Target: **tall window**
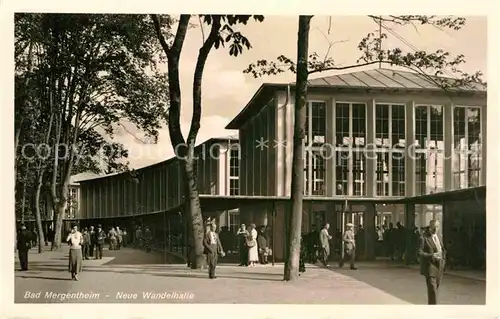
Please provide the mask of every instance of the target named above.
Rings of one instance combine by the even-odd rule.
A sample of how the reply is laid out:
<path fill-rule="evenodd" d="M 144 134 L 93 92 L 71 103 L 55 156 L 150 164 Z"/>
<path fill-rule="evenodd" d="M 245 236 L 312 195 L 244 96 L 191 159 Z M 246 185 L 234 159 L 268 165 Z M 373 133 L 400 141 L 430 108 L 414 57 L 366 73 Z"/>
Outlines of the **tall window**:
<path fill-rule="evenodd" d="M 353 140 L 355 146 L 364 146 L 366 141 L 366 104 L 352 104 L 352 137 L 351 144 Z"/>
<path fill-rule="evenodd" d="M 418 147 L 415 154 L 416 174 L 415 184 L 416 188 L 416 195 L 423 195 L 442 191 L 444 187 L 444 182 L 443 177 L 444 173 L 443 169 L 444 161 L 444 124 L 443 107 L 434 105 L 417 105 L 415 111 L 415 129 L 416 133 L 415 137 Z"/>
<path fill-rule="evenodd" d="M 405 109 L 405 105 L 394 105 L 394 103 L 391 107 L 391 146 L 394 148 L 404 148 L 406 144 Z"/>
<path fill-rule="evenodd" d="M 364 154 L 361 150 L 361 152 L 353 152 L 353 196 L 363 196 L 365 193 L 365 161 Z"/>
<path fill-rule="evenodd" d="M 336 185 L 342 185 L 343 194 L 348 195 L 347 191 L 348 189 L 348 183 L 350 170 L 349 169 L 349 163 L 350 155 L 349 151 L 336 151 L 336 158 L 335 156 L 336 163 L 335 167 L 336 173 Z"/>
<path fill-rule="evenodd" d="M 230 195 L 239 195 L 239 149 L 234 147 L 230 149 L 230 174 L 229 178 L 230 188 Z"/>
<path fill-rule="evenodd" d="M 389 133 L 389 105 L 381 104 L 377 104 L 375 113 L 376 117 L 376 133 L 375 140 L 377 148 L 383 147 L 386 148 L 390 148 Z"/>
<path fill-rule="evenodd" d="M 391 161 L 392 161 L 392 196 L 405 196 L 405 161 L 404 154 L 393 154 Z"/>
<path fill-rule="evenodd" d="M 476 187 L 480 185 L 480 176 L 482 155 L 481 154 L 481 125 L 480 108 L 476 107 L 455 106 L 453 113 L 453 139 L 454 143 L 453 160 L 453 188 L 459 188 Z"/>
<path fill-rule="evenodd" d="M 228 214 L 228 225 L 229 229 L 232 233 L 236 233 L 238 230 L 240 226 L 240 220 L 239 211 L 229 211 Z"/>
<path fill-rule="evenodd" d="M 376 192 L 376 196 L 389 196 L 389 164 L 390 152 L 378 152 L 377 155 L 376 179 L 376 185 L 377 183 Z"/>
<path fill-rule="evenodd" d="M 404 155 L 406 143 L 406 106 L 402 104 L 376 104 L 375 114 L 376 132 L 376 137 L 375 137 L 377 157 L 376 178 L 377 185 L 376 196 L 404 196 L 405 170 L 404 159 Z"/>
<path fill-rule="evenodd" d="M 481 143 L 480 108 L 468 108 L 467 113 L 468 137 L 467 135 L 468 145 L 468 187 L 476 187 L 480 185 L 481 156 Z"/>
<path fill-rule="evenodd" d="M 310 132 L 311 140 L 313 146 L 320 146 L 326 142 L 326 106 L 324 102 L 310 102 L 311 124 L 311 128 Z"/>
<path fill-rule="evenodd" d="M 336 132 L 336 147 L 342 147 L 350 145 L 350 117 L 349 112 L 350 104 L 346 103 L 336 103 L 336 127 L 335 125 Z"/>
<path fill-rule="evenodd" d="M 304 161 L 304 194 L 312 196 L 322 196 L 326 195 L 325 190 L 325 161 L 324 156 L 320 153 L 322 145 L 326 144 L 326 103 L 321 101 L 312 101 L 307 104 L 306 115 L 306 135 L 305 139 L 306 149 Z"/>
<path fill-rule="evenodd" d="M 344 194 L 348 195 L 359 196 L 365 195 L 365 158 L 362 151 L 366 146 L 366 104 L 362 103 L 358 103 L 338 102 L 335 107 L 335 146 L 335 160 L 336 164 L 335 167 L 336 185 L 341 185 Z"/>
<path fill-rule="evenodd" d="M 325 182 L 326 166 L 325 159 L 320 151 L 312 151 L 312 180 L 312 195 L 321 196 L 326 196 L 325 187 Z"/>

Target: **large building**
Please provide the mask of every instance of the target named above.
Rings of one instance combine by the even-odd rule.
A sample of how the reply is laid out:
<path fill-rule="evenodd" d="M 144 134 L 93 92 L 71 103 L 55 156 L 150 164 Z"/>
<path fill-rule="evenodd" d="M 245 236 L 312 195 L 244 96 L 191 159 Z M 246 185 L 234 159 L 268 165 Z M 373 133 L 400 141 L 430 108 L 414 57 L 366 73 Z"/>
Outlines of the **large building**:
<path fill-rule="evenodd" d="M 305 197 L 303 221 L 303 231 L 307 232 L 328 220 L 338 230 L 348 221 L 363 225 L 369 234 L 374 231 L 374 224 L 395 223 L 426 225 L 431 218 L 442 219 L 442 202 L 431 205 L 412 205 L 405 219 L 405 206 L 402 199 L 486 185 L 486 88 L 479 85 L 443 90 L 433 79 L 413 73 L 382 69 L 375 69 L 310 80 L 308 90 L 304 167 L 304 181 Z M 294 101 L 293 86 L 285 84 L 263 84 L 245 107 L 226 128 L 238 130 L 241 145 L 240 194 L 248 196 L 290 197 L 294 116 Z M 252 220 L 257 224 L 268 224 L 273 210 L 277 211 L 276 227 L 286 230 L 287 203 L 264 203 L 259 206 L 245 207 L 240 210 L 242 220 Z M 277 253 L 279 257 L 285 238 L 280 236 L 277 240 Z M 470 204 L 484 208 L 484 201 Z"/>
<path fill-rule="evenodd" d="M 408 72 L 383 69 L 375 69 L 309 80 L 304 161 L 304 195 L 303 232 L 307 232 L 327 221 L 340 232 L 347 221 L 364 226 L 368 238 L 374 238 L 375 226 L 399 222 L 409 227 L 426 225 L 431 218 L 443 220 L 443 234 L 447 241 L 467 227 L 469 234 L 477 228 L 485 228 L 486 136 L 486 87 L 478 85 L 443 90 L 436 79 Z M 204 216 L 217 217 L 219 226 L 230 226 L 234 232 L 240 222 L 268 226 L 276 260 L 282 260 L 285 253 L 287 225 L 290 214 L 290 197 L 294 111 L 294 86 L 289 84 L 263 84 L 244 108 L 226 128 L 239 131 L 239 139 L 213 139 L 197 147 L 197 154 L 213 153 L 209 160 L 198 160 L 198 180 Z M 172 228 L 171 216 L 182 216 L 183 190 L 179 159 L 175 158 L 138 170 L 136 179 L 126 173 L 81 181 L 80 219 L 92 222 L 99 220 L 114 223 L 147 218 L 163 228 Z M 374 248 L 367 238 L 367 257 L 374 257 Z"/>
<path fill-rule="evenodd" d="M 172 223 L 179 223 L 178 214 L 182 209 L 185 194 L 184 187 L 185 179 L 181 173 L 181 159 L 174 157 L 165 161 L 132 171 L 92 178 L 79 181 L 81 197 L 78 214 L 78 219 L 93 224 L 101 223 L 106 228 L 117 226 L 133 228 L 138 225 L 147 224 L 160 234 L 165 232 L 156 219 L 162 220 L 164 213 L 170 213 L 167 218 L 172 218 Z M 239 150 L 236 137 L 213 138 L 197 146 L 195 150 L 197 158 L 197 172 L 198 190 L 201 195 L 227 196 L 238 195 L 239 189 Z M 235 230 L 239 224 L 239 214 L 238 209 L 209 212 L 204 217 L 216 217 L 219 226 L 227 226 Z"/>

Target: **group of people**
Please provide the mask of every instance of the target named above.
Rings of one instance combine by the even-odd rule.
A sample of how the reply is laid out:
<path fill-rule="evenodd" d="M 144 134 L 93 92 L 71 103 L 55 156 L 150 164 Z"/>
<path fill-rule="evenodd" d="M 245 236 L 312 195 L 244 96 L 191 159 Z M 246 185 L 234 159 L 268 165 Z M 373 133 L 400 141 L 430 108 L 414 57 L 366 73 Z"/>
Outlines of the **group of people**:
<path fill-rule="evenodd" d="M 151 252 L 151 248 L 153 240 L 153 234 L 149 227 L 147 225 L 143 227 L 137 226 L 134 236 L 133 241 L 134 239 L 134 247 L 137 248 L 145 249 L 147 253 Z"/>
<path fill-rule="evenodd" d="M 271 249 L 269 248 L 267 235 L 265 226 L 261 226 L 258 232 L 255 224 L 251 223 L 248 228 L 242 223 L 237 233 L 239 246 L 239 256 L 240 266 L 254 267 L 257 263 L 264 264 L 268 264 L 268 258 L 272 253 Z"/>
<path fill-rule="evenodd" d="M 341 238 L 343 245 L 343 253 L 342 257 L 339 262 L 339 268 L 342 268 L 347 261 L 350 265 L 350 269 L 354 270 L 358 269 L 355 267 L 356 247 L 356 241 L 354 231 L 354 225 L 351 223 L 347 223 L 345 231 Z M 329 223 L 325 223 L 323 228 L 319 234 L 319 239 L 320 247 L 319 255 L 324 266 L 328 266 L 328 262 L 331 251 L 330 248 L 330 241 L 332 238 L 328 231 L 330 227 Z"/>

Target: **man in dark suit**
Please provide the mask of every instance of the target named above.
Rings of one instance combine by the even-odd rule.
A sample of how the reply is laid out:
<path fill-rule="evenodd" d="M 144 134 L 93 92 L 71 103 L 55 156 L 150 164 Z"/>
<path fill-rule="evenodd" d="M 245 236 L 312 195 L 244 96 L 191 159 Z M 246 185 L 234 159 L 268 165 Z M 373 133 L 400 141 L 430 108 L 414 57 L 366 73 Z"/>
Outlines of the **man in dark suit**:
<path fill-rule="evenodd" d="M 219 252 L 223 257 L 224 255 L 223 249 L 219 237 L 215 231 L 216 229 L 216 225 L 211 223 L 211 227 L 210 231 L 207 231 L 204 237 L 203 243 L 205 251 L 207 255 L 208 263 L 209 278 L 214 279 L 216 278 L 215 274 L 215 270 L 217 263 L 218 256 Z"/>
<path fill-rule="evenodd" d="M 425 276 L 426 280 L 428 299 L 428 305 L 437 305 L 437 295 L 439 287 L 441 283 L 444 272 L 446 256 L 446 252 L 444 248 L 442 239 L 437 235 L 440 225 L 439 221 L 435 220 L 432 220 L 429 225 L 429 231 L 423 234 L 420 240 L 419 251 L 420 261 L 421 267 L 420 271 L 421 275 Z"/>
<path fill-rule="evenodd" d="M 94 251 L 96 244 L 96 238 L 95 233 L 94 226 L 90 226 L 89 233 L 90 238 L 89 247 L 89 256 L 92 258 L 94 255 Z"/>
<path fill-rule="evenodd" d="M 18 253 L 20 264 L 21 271 L 28 271 L 28 253 L 35 236 L 31 231 L 27 230 L 25 224 L 23 223 L 17 235 L 17 245 Z"/>
<path fill-rule="evenodd" d="M 104 242 L 106 237 L 106 235 L 101 225 L 99 225 L 97 226 L 97 230 L 95 233 L 96 253 L 96 259 L 102 259 Z"/>

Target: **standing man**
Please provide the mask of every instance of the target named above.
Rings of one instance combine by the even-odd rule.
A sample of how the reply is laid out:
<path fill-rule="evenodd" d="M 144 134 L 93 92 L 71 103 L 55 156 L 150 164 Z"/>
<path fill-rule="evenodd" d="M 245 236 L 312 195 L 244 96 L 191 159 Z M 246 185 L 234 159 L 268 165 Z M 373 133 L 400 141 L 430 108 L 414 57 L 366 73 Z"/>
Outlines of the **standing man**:
<path fill-rule="evenodd" d="M 153 235 L 151 231 L 148 226 L 145 226 L 145 230 L 143 235 L 144 241 L 144 246 L 146 250 L 147 253 L 151 252 L 151 247 L 153 240 Z"/>
<path fill-rule="evenodd" d="M 328 266 L 328 258 L 330 254 L 330 251 L 329 240 L 333 238 L 329 235 L 328 230 L 330 226 L 328 222 L 326 223 L 325 223 L 323 228 L 320 232 L 319 237 L 320 244 L 322 248 L 321 254 L 322 262 L 324 266 Z"/>
<path fill-rule="evenodd" d="M 239 258 L 240 262 L 239 266 L 248 266 L 248 248 L 246 244 L 246 240 L 249 235 L 248 231 L 246 229 L 246 225 L 242 223 L 237 233 L 238 242 L 239 254 Z"/>
<path fill-rule="evenodd" d="M 96 259 L 102 259 L 104 242 L 105 242 L 106 235 L 101 225 L 99 225 L 97 226 L 97 230 L 95 233 L 96 253 Z"/>
<path fill-rule="evenodd" d="M 203 243 L 205 250 L 206 255 L 207 254 L 208 263 L 209 279 L 216 279 L 215 273 L 215 269 L 217 264 L 217 259 L 219 252 L 223 258 L 224 254 L 223 249 L 219 238 L 216 232 L 215 233 L 216 227 L 215 223 L 210 225 L 211 229 L 206 234 L 204 238 Z"/>
<path fill-rule="evenodd" d="M 83 242 L 81 247 L 82 251 L 83 259 L 88 260 L 89 260 L 90 241 L 91 241 L 89 232 L 88 231 L 86 227 L 83 230 L 82 236 L 83 238 Z"/>
<path fill-rule="evenodd" d="M 428 296 L 428 305 L 437 305 L 437 297 L 438 289 L 442 280 L 445 266 L 445 262 L 446 252 L 442 244 L 442 239 L 438 237 L 437 233 L 441 224 L 436 220 L 431 220 L 429 224 L 429 230 L 421 237 L 419 246 L 420 266 L 421 264 L 420 271 L 421 275 L 425 276 Z"/>
<path fill-rule="evenodd" d="M 356 248 L 355 239 L 355 235 L 353 229 L 354 226 L 351 222 L 346 225 L 346 230 L 344 234 L 342 239 L 344 248 L 344 255 L 341 259 L 339 263 L 339 268 L 342 268 L 345 262 L 349 261 L 351 270 L 356 270 L 355 263 L 355 252 Z"/>
<path fill-rule="evenodd" d="M 90 240 L 89 245 L 89 256 L 90 258 L 94 257 L 94 249 L 96 245 L 96 233 L 94 229 L 94 226 L 90 226 L 89 233 Z"/>
<path fill-rule="evenodd" d="M 21 223 L 21 228 L 18 232 L 17 237 L 17 245 L 18 253 L 20 264 L 21 271 L 28 271 L 28 252 L 31 247 L 31 243 L 33 240 L 34 236 L 32 232 L 26 229 L 25 223 Z"/>
<path fill-rule="evenodd" d="M 121 229 L 120 229 L 118 225 L 116 228 L 117 240 L 117 244 L 116 249 L 119 250 L 120 250 L 121 247 L 123 242 L 123 233 Z"/>

